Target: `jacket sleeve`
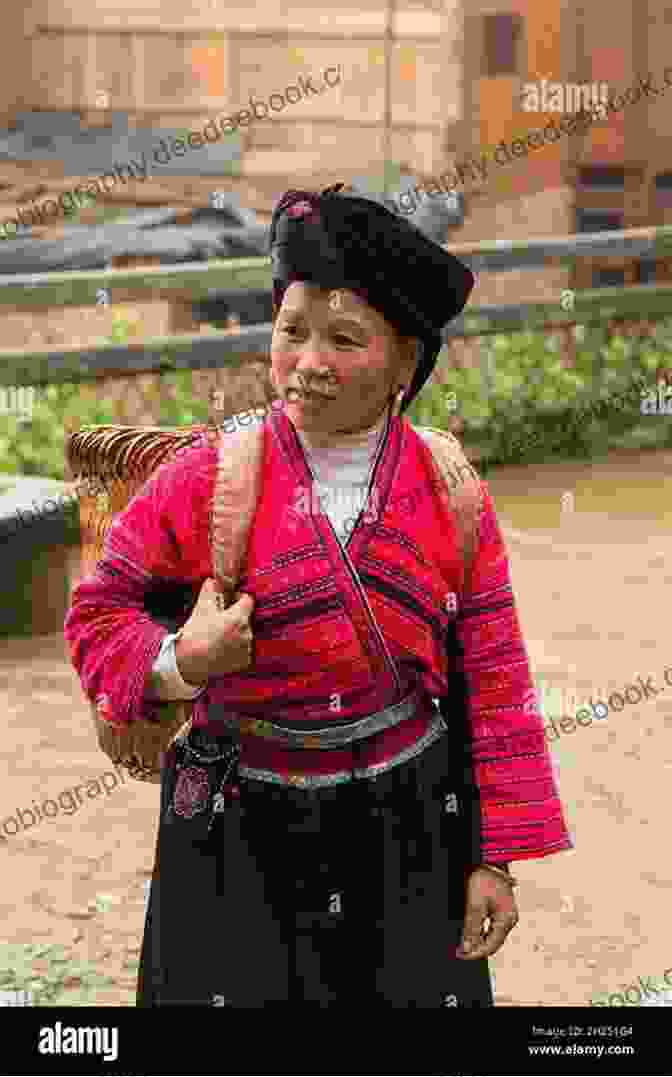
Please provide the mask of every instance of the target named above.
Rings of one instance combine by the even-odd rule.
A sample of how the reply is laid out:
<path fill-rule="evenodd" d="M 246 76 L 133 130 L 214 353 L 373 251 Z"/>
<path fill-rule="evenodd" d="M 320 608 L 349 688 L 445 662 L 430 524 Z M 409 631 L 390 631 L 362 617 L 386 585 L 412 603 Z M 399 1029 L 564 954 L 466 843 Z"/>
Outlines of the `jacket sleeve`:
<path fill-rule="evenodd" d="M 217 449 L 204 438 L 159 467 L 123 511 L 116 515 L 106 536 L 103 555 L 93 574 L 84 578 L 74 590 L 64 627 L 71 658 L 88 700 L 101 704 L 101 714 L 116 722 L 161 717 L 161 703 L 145 695 L 148 675 L 154 666 L 167 633 L 166 626 L 151 617 L 146 608 L 162 608 L 157 595 L 165 594 L 173 601 L 180 588 L 193 598 L 211 571 L 209 516 L 216 470 Z"/>
<path fill-rule="evenodd" d="M 508 555 L 487 483 L 480 479 L 483 497 L 477 546 L 470 585 L 456 622 L 468 697 L 468 718 L 472 740 L 472 767 L 480 801 L 482 861 L 496 863 L 542 857 L 574 847 L 565 823 L 554 772 L 554 765 L 545 737 L 525 643 L 522 637 L 511 581 Z"/>

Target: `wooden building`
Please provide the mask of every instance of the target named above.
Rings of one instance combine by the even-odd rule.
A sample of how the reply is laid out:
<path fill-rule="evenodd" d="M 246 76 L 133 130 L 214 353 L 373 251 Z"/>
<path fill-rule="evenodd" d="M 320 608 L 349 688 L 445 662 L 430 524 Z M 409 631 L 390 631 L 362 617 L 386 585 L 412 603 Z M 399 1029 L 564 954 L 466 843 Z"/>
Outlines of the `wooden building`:
<path fill-rule="evenodd" d="M 10 126 L 21 111 L 43 109 L 79 113 L 85 125 L 109 125 L 122 113 L 134 124 L 201 130 L 211 117 L 229 115 L 296 85 L 298 78 L 338 66 L 342 76 L 339 85 L 289 105 L 268 119 L 243 127 L 243 177 L 264 195 L 264 211 L 287 182 L 323 183 L 381 174 L 385 156 L 427 181 L 486 153 L 492 157 L 486 182 L 466 185 L 466 220 L 452 235 L 458 243 L 672 223 L 672 94 L 642 97 L 584 133 L 564 136 L 517 158 L 498 147 L 560 122 L 558 106 L 532 111 L 524 107 L 528 85 L 545 82 L 563 86 L 562 109 L 572 108 L 580 88 L 595 85 L 618 95 L 650 74 L 662 86 L 672 16 L 661 0 L 487 0 L 372 0 L 364 9 L 357 0 L 327 6 L 266 0 L 257 6 L 224 4 L 223 0 L 194 0 L 187 10 L 178 0 L 147 0 L 140 11 L 135 0 L 27 0 L 23 6 L 9 8 L 4 17 L 4 63 L 0 72 L 0 114 Z M 502 302 L 559 296 L 564 288 L 669 278 L 670 266 L 661 260 L 602 260 L 573 270 L 553 265 L 541 272 L 482 274 L 474 301 Z M 245 204 L 245 183 L 235 185 Z"/>

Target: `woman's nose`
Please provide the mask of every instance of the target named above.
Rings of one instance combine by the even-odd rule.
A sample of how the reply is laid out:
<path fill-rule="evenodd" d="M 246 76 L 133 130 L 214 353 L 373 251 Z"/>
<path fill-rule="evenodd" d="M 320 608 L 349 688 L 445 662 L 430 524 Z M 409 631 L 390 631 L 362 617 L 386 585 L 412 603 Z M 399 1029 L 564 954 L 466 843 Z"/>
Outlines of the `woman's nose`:
<path fill-rule="evenodd" d="M 330 375 L 334 362 L 333 354 L 323 348 L 307 347 L 299 350 L 299 356 L 294 369 L 299 374 L 309 377 L 324 378 Z"/>

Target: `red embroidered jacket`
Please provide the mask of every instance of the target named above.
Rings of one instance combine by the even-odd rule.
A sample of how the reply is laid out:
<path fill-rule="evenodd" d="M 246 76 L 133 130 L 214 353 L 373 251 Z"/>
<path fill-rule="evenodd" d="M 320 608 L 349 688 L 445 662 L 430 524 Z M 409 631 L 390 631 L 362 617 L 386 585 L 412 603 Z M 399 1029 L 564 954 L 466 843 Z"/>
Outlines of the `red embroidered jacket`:
<path fill-rule="evenodd" d="M 430 450 L 405 419 L 392 419 L 373 466 L 370 487 L 376 486 L 377 512 L 362 514 L 343 550 L 326 516 L 297 513 L 299 487 L 311 487 L 311 475 L 294 429 L 284 412 L 276 412 L 265 421 L 262 491 L 250 534 L 247 565 L 239 587 L 253 597 L 254 664 L 248 671 L 212 679 L 194 707 L 195 725 L 207 727 L 209 703 L 246 716 L 314 727 L 356 720 L 400 701 L 417 685 L 425 700 L 415 717 L 343 750 L 301 750 L 280 748 L 258 736 L 242 736 L 240 774 L 286 783 L 334 783 L 377 774 L 423 751 L 445 728 L 430 700 L 446 694 L 451 673 L 444 637 L 453 619 L 464 654 L 475 777 L 481 796 L 483 860 L 493 862 L 539 857 L 571 848 L 512 593 L 507 555 L 487 483 L 480 479 L 483 501 L 471 588 L 462 598 L 463 572 L 454 518 L 438 495 Z M 209 546 L 209 512 L 216 474 L 217 448 L 206 439 L 160 467 L 112 524 L 97 571 L 78 585 L 64 627 L 72 658 L 89 700 L 105 697 L 115 718 L 130 721 L 155 707 L 142 694 L 165 633 L 143 610 L 144 593 L 156 579 L 199 587 L 213 573 Z"/>

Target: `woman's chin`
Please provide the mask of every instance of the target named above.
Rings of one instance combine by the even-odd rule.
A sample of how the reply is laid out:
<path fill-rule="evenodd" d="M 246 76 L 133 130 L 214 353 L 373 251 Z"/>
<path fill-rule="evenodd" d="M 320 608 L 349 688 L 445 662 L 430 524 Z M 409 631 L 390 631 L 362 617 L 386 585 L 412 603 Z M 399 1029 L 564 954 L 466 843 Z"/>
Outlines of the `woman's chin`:
<path fill-rule="evenodd" d="M 289 397 L 286 402 L 287 409 L 291 417 L 299 419 L 303 425 L 319 426 L 323 424 L 327 418 L 328 413 L 334 410 L 329 408 L 330 400 L 326 399 L 311 399 L 296 397 Z"/>

